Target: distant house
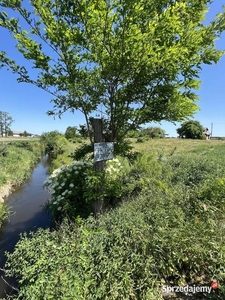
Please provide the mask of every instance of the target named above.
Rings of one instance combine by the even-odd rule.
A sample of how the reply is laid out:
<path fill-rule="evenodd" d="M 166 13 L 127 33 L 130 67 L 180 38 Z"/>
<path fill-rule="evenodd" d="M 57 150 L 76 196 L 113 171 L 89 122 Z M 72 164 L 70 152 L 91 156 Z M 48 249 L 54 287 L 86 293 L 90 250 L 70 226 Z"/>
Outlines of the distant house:
<path fill-rule="evenodd" d="M 13 131 L 13 137 L 21 137 L 22 136 L 24 132 L 22 131 Z"/>

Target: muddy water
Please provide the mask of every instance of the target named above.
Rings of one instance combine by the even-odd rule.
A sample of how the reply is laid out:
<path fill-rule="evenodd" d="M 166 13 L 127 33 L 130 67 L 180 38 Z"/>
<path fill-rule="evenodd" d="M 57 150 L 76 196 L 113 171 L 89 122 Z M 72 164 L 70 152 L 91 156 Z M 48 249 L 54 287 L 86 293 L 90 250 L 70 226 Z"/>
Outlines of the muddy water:
<path fill-rule="evenodd" d="M 7 251 L 12 252 L 16 243 L 19 239 L 20 233 L 25 232 L 36 231 L 39 227 L 46 228 L 50 226 L 50 216 L 46 214 L 43 210 L 43 206 L 46 202 L 49 196 L 49 194 L 43 188 L 43 183 L 47 177 L 47 171 L 49 166 L 49 162 L 47 157 L 43 157 L 37 165 L 34 170 L 29 180 L 19 188 L 11 195 L 7 198 L 7 203 L 11 208 L 12 214 L 8 223 L 3 226 L 0 230 L 0 268 L 3 268 L 5 261 L 5 257 L 4 252 Z M 12 289 L 6 284 L 2 278 L 0 278 L 0 299 L 5 297 L 6 293 L 11 293 Z M 1 277 L 5 274 L 0 270 L 0 275 Z M 14 284 L 12 279 L 9 284 Z"/>

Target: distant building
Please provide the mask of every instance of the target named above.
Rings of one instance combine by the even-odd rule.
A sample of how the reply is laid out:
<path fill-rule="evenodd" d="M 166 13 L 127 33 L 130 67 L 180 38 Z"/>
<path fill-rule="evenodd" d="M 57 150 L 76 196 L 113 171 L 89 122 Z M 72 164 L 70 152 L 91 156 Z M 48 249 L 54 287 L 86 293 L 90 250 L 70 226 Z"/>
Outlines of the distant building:
<path fill-rule="evenodd" d="M 24 131 L 13 131 L 13 137 L 21 137 L 24 133 Z"/>

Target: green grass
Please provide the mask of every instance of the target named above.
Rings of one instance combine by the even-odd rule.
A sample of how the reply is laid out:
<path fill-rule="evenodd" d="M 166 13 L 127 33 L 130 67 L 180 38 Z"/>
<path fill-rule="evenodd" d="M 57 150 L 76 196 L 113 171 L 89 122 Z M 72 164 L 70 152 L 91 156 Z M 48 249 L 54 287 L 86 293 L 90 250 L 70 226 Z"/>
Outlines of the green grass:
<path fill-rule="evenodd" d="M 131 141 L 131 145 L 133 146 L 136 151 L 140 151 L 148 153 L 153 153 L 157 155 L 160 154 L 166 155 L 170 155 L 174 153 L 181 153 L 181 154 L 197 152 L 198 152 L 200 155 L 202 151 L 207 150 L 219 145 L 223 145 L 225 148 L 225 140 L 208 140 L 210 141 L 202 140 L 191 140 L 171 138 L 169 139 L 150 139 L 141 143 L 137 143 L 137 139 L 128 139 Z"/>
<path fill-rule="evenodd" d="M 5 142 L 0 145 L 0 163 L 1 167 L 0 172 L 0 187 L 5 184 L 20 185 L 23 181 L 29 177 L 31 169 L 37 161 L 41 156 L 41 152 L 40 145 L 38 141 L 23 141 L 19 140 L 21 141 L 5 143 Z"/>

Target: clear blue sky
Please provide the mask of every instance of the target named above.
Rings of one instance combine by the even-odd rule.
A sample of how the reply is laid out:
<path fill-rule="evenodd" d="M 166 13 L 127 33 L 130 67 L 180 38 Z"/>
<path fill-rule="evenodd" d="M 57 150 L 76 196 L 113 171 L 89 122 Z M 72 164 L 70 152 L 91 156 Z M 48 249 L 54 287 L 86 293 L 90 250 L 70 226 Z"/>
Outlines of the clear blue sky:
<path fill-rule="evenodd" d="M 85 123 L 84 117 L 78 111 L 74 114 L 68 112 L 63 115 L 61 119 L 47 116 L 46 112 L 54 107 L 50 102 L 51 95 L 32 85 L 23 83 L 17 83 L 16 76 L 4 68 L 0 70 L 0 111 L 5 111 L 9 113 L 15 121 L 12 125 L 12 130 L 17 131 L 27 131 L 34 134 L 40 134 L 47 131 L 56 130 L 64 133 L 68 126 L 74 126 Z M 217 65 L 204 65 L 200 77 L 203 82 L 200 90 L 196 92 L 200 98 L 199 104 L 200 110 L 193 118 L 200 121 L 203 126 L 210 128 L 213 122 L 213 136 L 225 136 L 225 55 Z M 15 47 L 15 43 L 6 30 L 0 28 L 0 51 L 6 51 L 10 57 L 16 60 L 19 56 Z M 215 14 L 222 11 L 222 5 L 225 5 L 225 0 L 216 0 L 211 4 L 209 12 L 206 19 L 211 20 Z M 167 122 L 162 122 L 161 127 L 171 136 L 177 136 L 176 129 L 179 125 L 176 126 Z M 225 32 L 221 39 L 216 42 L 217 49 L 225 49 Z"/>

